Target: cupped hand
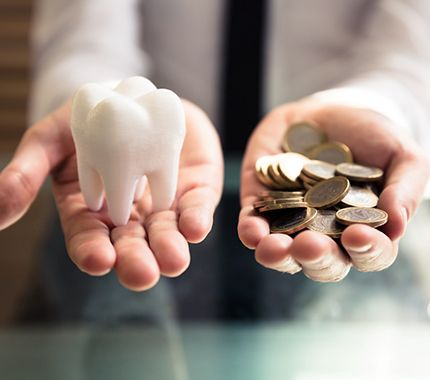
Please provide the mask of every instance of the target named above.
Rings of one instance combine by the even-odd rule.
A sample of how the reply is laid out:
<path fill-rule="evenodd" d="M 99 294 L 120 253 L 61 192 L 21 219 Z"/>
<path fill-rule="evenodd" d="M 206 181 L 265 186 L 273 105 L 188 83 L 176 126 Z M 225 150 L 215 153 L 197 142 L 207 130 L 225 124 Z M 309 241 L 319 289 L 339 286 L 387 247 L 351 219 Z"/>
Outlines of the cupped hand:
<path fill-rule="evenodd" d="M 394 262 L 397 255 L 399 240 L 405 232 L 407 224 L 420 202 L 429 176 L 429 165 L 424 155 L 416 144 L 404 137 L 400 138 L 394 133 L 395 127 L 390 121 L 381 115 L 369 110 L 338 106 L 329 106 L 305 100 L 300 102 L 288 104 L 272 111 L 258 126 L 249 140 L 242 167 L 241 182 L 241 211 L 238 224 L 239 237 L 245 246 L 255 250 L 255 258 L 262 265 L 268 268 L 284 272 L 295 273 L 301 269 L 310 279 L 326 282 L 339 281 L 347 275 L 352 264 L 358 271 L 378 271 L 386 268 Z M 332 239 L 317 232 L 303 231 L 294 238 L 283 234 L 271 234 L 266 220 L 254 212 L 252 204 L 257 198 L 258 193 L 265 188 L 258 180 L 255 174 L 255 162 L 260 156 L 280 153 L 282 138 L 288 126 L 296 121 L 315 121 L 328 136 L 329 140 L 342 142 L 348 145 L 353 153 L 355 162 L 381 168 L 385 171 L 385 183 L 377 207 L 388 212 L 388 223 L 379 230 L 365 225 L 352 225 L 346 228 L 341 237 L 341 247 Z"/>
<path fill-rule="evenodd" d="M 186 136 L 181 154 L 177 194 L 173 205 L 170 210 L 152 213 L 150 192 L 147 188 L 143 198 L 134 204 L 130 221 L 124 226 L 114 227 L 108 217 L 106 205 L 98 212 L 91 212 L 85 204 L 78 182 L 75 151 L 69 124 L 70 116 L 70 104 L 66 104 L 33 126 L 25 133 L 11 162 L 0 174 L 0 229 L 4 229 L 19 219 L 28 209 L 48 175 L 52 174 L 53 190 L 60 217 L 69 256 L 82 271 L 95 276 L 103 275 L 115 268 L 119 281 L 126 287 L 137 291 L 147 289 L 155 285 L 161 275 L 177 276 L 186 270 L 190 262 L 189 243 L 201 242 L 211 230 L 214 212 L 221 196 L 223 176 L 223 161 L 218 135 L 206 115 L 195 105 L 184 100 L 186 119 Z"/>

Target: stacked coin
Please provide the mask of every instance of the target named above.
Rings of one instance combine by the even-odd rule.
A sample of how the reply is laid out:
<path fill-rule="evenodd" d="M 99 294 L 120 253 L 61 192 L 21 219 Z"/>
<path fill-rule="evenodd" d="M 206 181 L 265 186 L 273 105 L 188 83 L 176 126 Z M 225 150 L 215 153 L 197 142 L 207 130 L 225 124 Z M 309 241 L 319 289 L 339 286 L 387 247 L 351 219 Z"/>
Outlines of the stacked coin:
<path fill-rule="evenodd" d="M 334 238 L 339 238 L 346 226 L 356 223 L 365 224 L 375 228 L 387 223 L 388 216 L 385 211 L 377 209 L 379 190 L 384 174 L 381 169 L 353 163 L 353 156 L 348 146 L 338 142 L 329 142 L 326 134 L 317 126 L 309 122 L 301 122 L 289 126 L 281 145 L 285 153 L 260 157 L 256 163 L 256 172 L 258 180 L 271 189 L 262 192 L 259 196 L 259 200 L 254 203 L 254 209 L 269 220 L 271 232 L 291 234 L 306 229 L 323 233 Z"/>

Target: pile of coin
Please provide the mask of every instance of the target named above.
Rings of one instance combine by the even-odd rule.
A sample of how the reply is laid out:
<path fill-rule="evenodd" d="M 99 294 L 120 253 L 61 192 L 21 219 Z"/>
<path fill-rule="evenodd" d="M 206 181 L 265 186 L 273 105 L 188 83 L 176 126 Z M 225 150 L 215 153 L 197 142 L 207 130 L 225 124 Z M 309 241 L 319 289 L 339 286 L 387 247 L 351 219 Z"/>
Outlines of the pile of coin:
<path fill-rule="evenodd" d="M 282 144 L 284 153 L 260 157 L 256 163 L 256 173 L 259 180 L 270 189 L 262 192 L 259 196 L 259 200 L 254 203 L 254 209 L 269 220 L 271 232 L 293 234 L 307 228 L 338 239 L 348 225 L 356 223 L 365 224 L 375 228 L 387 223 L 388 216 L 386 212 L 377 208 L 379 190 L 382 184 L 384 172 L 380 168 L 366 166 L 353 163 L 353 156 L 348 146 L 339 142 L 329 142 L 326 134 L 314 124 L 309 122 L 300 122 L 290 126 L 286 132 Z"/>

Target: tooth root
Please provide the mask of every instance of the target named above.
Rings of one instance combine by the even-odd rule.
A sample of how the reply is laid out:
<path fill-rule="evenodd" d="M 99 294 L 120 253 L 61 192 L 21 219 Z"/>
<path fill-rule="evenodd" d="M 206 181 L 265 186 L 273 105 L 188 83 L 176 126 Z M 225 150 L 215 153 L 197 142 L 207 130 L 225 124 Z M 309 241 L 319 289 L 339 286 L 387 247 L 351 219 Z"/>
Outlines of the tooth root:
<path fill-rule="evenodd" d="M 178 169 L 177 165 L 173 165 L 169 170 L 165 170 L 168 168 L 162 168 L 162 171 L 156 172 L 149 175 L 148 179 L 151 192 L 152 202 L 152 206 L 154 213 L 163 210 L 167 210 L 171 207 L 175 197 L 177 176 Z"/>
<path fill-rule="evenodd" d="M 98 211 L 102 207 L 103 199 L 103 184 L 100 175 L 87 163 L 83 160 L 78 160 L 78 169 L 79 179 L 81 190 L 83 194 L 85 201 L 90 209 L 94 211 Z"/>
<path fill-rule="evenodd" d="M 126 225 L 130 216 L 132 205 L 137 183 L 137 178 L 133 176 L 126 178 L 117 171 L 117 172 L 113 170 L 108 173 L 103 173 L 102 175 L 105 191 L 105 195 L 107 203 L 109 215 L 114 225 L 117 226 Z"/>
<path fill-rule="evenodd" d="M 134 201 L 138 201 L 139 199 L 143 197 L 147 183 L 147 178 L 148 177 L 144 176 L 139 180 L 138 180 L 134 197 Z"/>

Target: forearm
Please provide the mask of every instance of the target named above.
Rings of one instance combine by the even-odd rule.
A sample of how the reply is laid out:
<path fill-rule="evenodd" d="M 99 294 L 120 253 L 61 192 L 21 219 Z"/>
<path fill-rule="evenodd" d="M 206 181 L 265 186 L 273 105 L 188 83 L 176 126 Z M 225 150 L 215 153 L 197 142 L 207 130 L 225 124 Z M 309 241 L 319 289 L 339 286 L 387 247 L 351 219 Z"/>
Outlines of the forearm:
<path fill-rule="evenodd" d="M 354 57 L 352 63 L 356 76 L 332 89 L 315 94 L 314 98 L 324 102 L 372 109 L 386 116 L 394 122 L 398 132 L 412 134 L 424 146 L 430 146 L 430 137 L 428 131 L 430 115 L 430 46 L 427 41 L 430 31 L 429 25 L 430 15 L 429 5 L 421 1 L 405 1 L 391 2 L 381 1 L 375 14 L 370 19 L 362 40 L 357 42 L 353 50 Z"/>

